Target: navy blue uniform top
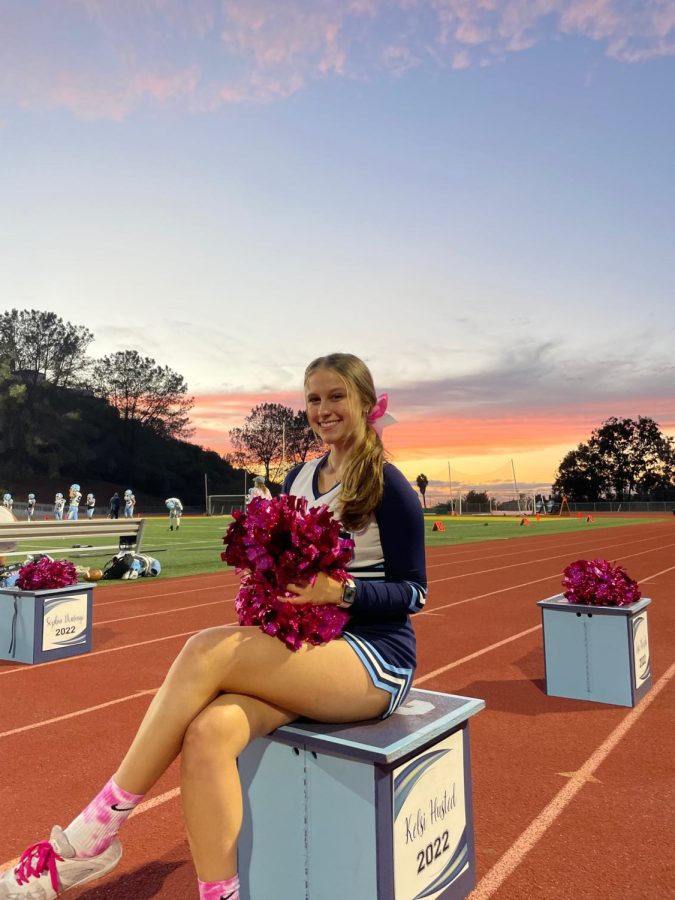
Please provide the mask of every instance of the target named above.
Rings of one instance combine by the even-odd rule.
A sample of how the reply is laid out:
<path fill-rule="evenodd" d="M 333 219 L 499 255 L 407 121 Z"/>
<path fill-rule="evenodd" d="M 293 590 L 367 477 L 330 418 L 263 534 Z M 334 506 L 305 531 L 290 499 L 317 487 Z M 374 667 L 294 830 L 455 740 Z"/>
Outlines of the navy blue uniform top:
<path fill-rule="evenodd" d="M 383 468 L 384 490 L 381 504 L 363 531 L 349 533 L 355 543 L 354 555 L 348 569 L 356 583 L 356 598 L 351 608 L 351 619 L 346 629 L 351 631 L 356 624 L 405 623 L 409 615 L 420 611 L 424 606 L 427 586 L 425 558 L 423 513 L 416 494 L 401 472 L 393 464 L 385 463 Z M 306 497 L 310 505 L 327 504 L 338 516 L 339 504 L 339 483 L 322 495 L 318 487 L 319 470 L 326 460 L 325 456 L 293 468 L 284 481 L 283 492 Z"/>

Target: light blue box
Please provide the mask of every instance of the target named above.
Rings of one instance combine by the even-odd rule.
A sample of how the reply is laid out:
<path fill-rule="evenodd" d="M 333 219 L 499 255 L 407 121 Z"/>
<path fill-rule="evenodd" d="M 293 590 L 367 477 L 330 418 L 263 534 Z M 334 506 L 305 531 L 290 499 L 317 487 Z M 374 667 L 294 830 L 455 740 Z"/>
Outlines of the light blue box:
<path fill-rule="evenodd" d="M 270 900 L 276 896 L 298 900 L 395 900 L 463 900 L 476 885 L 468 719 L 486 705 L 482 700 L 413 689 L 403 707 L 388 719 L 348 724 L 293 723 L 253 742 L 238 759 L 244 799 L 244 821 L 239 843 L 239 870 L 243 900 Z"/>
<path fill-rule="evenodd" d="M 560 594 L 537 603 L 542 610 L 542 617 L 547 695 L 587 700 L 629 707 L 635 706 L 652 685 L 652 679 L 646 607 L 652 602 L 646 597 L 628 606 L 612 607 L 570 603 Z"/>
<path fill-rule="evenodd" d="M 80 583 L 60 588 L 31 591 L 14 588 L 0 588 L 0 659 L 31 664 L 64 658 L 89 652 L 92 646 L 93 583 Z"/>

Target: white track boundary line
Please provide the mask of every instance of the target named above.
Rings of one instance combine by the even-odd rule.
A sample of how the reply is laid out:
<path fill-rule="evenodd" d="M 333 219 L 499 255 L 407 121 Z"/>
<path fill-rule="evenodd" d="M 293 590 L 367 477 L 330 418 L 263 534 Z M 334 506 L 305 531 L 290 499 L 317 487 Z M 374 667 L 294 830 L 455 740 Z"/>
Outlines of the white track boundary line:
<path fill-rule="evenodd" d="M 675 566 L 673 566 L 668 568 L 646 578 L 640 581 L 640 584 L 644 584 L 648 583 L 662 575 L 675 570 Z"/>
<path fill-rule="evenodd" d="M 92 627 L 122 622 L 148 617 L 153 617 L 163 615 L 167 615 L 226 603 L 234 603 L 235 597 L 229 598 L 221 598 L 217 600 L 198 604 L 192 604 L 186 607 L 182 607 L 176 608 L 172 607 L 110 620 L 98 621 L 92 623 Z"/>
<path fill-rule="evenodd" d="M 429 583 L 436 583 L 470 577 L 483 575 L 525 565 L 530 565 L 552 561 L 562 558 L 569 558 L 569 553 L 564 553 L 553 556 L 511 564 L 490 569 L 439 578 Z M 643 550 L 637 553 L 626 555 L 621 557 L 621 561 L 637 556 L 655 552 L 659 552 L 670 547 L 675 547 L 675 543 L 670 543 L 654 548 Z M 608 549 L 606 547 L 598 549 Z"/>
<path fill-rule="evenodd" d="M 414 679 L 414 685 L 419 685 L 447 671 L 481 656 L 491 651 L 510 643 L 534 632 L 541 630 L 541 624 L 533 627 L 506 638 L 460 659 L 447 664 L 424 675 L 419 678 Z"/>
<path fill-rule="evenodd" d="M 575 777 L 566 784 L 480 882 L 466 900 L 489 900 L 507 878 L 518 866 L 584 785 L 589 775 L 593 774 L 625 735 L 661 692 L 675 673 L 675 662 L 641 701 L 640 705 L 633 709 L 576 773 Z M 128 818 L 150 811 L 180 795 L 180 788 L 175 788 L 140 804 Z M 419 684 L 438 673 L 475 657 L 492 648 L 487 648 L 414 681 Z M 495 648 L 538 629 L 534 628 L 491 646 Z M 17 865 L 19 857 L 0 864 L 0 872 Z"/>
<path fill-rule="evenodd" d="M 531 535 L 535 537 L 556 537 L 562 540 L 555 542 L 556 547 L 561 549 L 568 548 L 574 550 L 581 542 L 577 538 L 592 538 L 591 543 L 609 539 L 615 535 L 603 532 L 601 535 L 595 529 L 583 532 L 578 532 L 574 534 L 559 533 L 555 535 Z M 462 552 L 469 552 L 475 549 L 478 544 L 485 543 L 492 543 L 489 539 L 485 541 L 474 541 L 464 544 L 430 545 L 436 555 L 445 560 L 460 560 Z M 534 541 L 529 545 L 518 538 L 511 538 L 521 548 L 511 553 L 492 553 L 494 557 L 513 555 L 525 552 L 536 552 L 541 549 Z M 669 526 L 661 533 L 632 541 L 622 541 L 619 545 L 626 543 L 639 543 L 652 541 L 657 537 L 668 537 L 673 533 Z M 507 546 L 503 540 L 499 539 L 500 546 L 495 546 L 494 550 L 500 550 Z M 457 553 L 439 553 L 439 551 L 455 550 Z M 617 539 L 625 536 L 619 531 L 616 535 Z M 572 540 L 574 536 L 578 540 Z M 569 537 L 569 541 L 564 540 Z"/>
<path fill-rule="evenodd" d="M 78 660 L 87 660 L 97 656 L 148 645 L 177 638 L 190 636 L 204 629 L 193 629 L 193 630 L 138 642 L 117 647 L 109 648 L 92 652 L 78 656 L 45 662 L 19 668 L 0 671 L 0 677 L 34 671 L 44 667 L 57 665 L 72 662 Z M 234 625 L 238 623 L 222 623 L 228 625 Z"/>
<path fill-rule="evenodd" d="M 584 775 L 593 773 L 640 715 L 647 708 L 670 679 L 675 671 L 674 663 L 646 696 L 638 707 L 634 708 L 622 723 L 598 749 L 577 774 L 577 780 L 570 781 L 521 836 L 518 840 L 493 868 L 482 880 L 467 900 L 487 900 L 515 868 L 584 784 Z M 502 640 L 415 679 L 414 684 L 419 685 L 440 674 L 541 629 L 541 624 Z M 31 725 L 18 728 L 0 735 L 1 737 L 71 718 L 140 696 L 155 693 L 157 689 L 144 691 L 110 702 Z M 516 862 L 512 864 L 516 847 L 520 852 L 523 839 L 552 807 L 560 797 L 570 795 L 553 818 L 549 817 L 544 827 L 521 853 Z M 130 817 L 146 812 L 180 795 L 179 787 L 140 804 Z M 19 857 L 0 864 L 0 873 L 18 864 Z M 675 566 L 643 579 L 640 583 L 644 583 L 675 568 Z M 484 882 L 491 877 L 501 879 L 492 887 L 492 881 L 483 889 Z M 170 638 L 163 638 L 127 646 L 132 647 Z M 51 665 L 69 660 L 62 660 L 37 665 Z M 598 761 L 592 769 L 586 769 L 597 757 Z M 97 651 L 98 654 L 107 653 L 119 648 L 111 648 L 111 650 Z M 491 893 L 476 893 L 487 888 Z M 601 759 L 598 755 L 607 748 Z M 512 867 L 505 871 L 507 864 Z M 188 632 L 184 634 L 192 634 L 197 632 Z M 501 876 L 503 869 L 506 873 Z"/>
<path fill-rule="evenodd" d="M 546 581 L 560 578 L 560 572 L 555 574 L 531 581 L 508 587 L 499 589 L 479 595 L 439 606 L 435 606 L 428 611 L 425 609 L 416 615 L 421 616 L 428 614 L 432 614 L 438 611 L 465 604 L 470 602 L 521 588 Z"/>
<path fill-rule="evenodd" d="M 120 703 L 126 702 L 145 695 L 154 694 L 160 688 L 156 688 L 138 692 L 98 705 L 77 710 L 67 714 L 16 728 L 5 732 L 0 732 L 0 739 L 83 715 Z M 502 646 L 540 629 L 541 624 L 495 643 L 429 673 L 413 681 L 417 685 L 446 671 L 487 653 Z"/>
<path fill-rule="evenodd" d="M 534 553 L 539 552 L 543 549 L 535 546 L 529 549 L 522 549 L 508 553 L 496 553 L 485 556 L 475 556 L 466 558 L 456 557 L 444 557 L 444 562 L 433 563 L 426 567 L 431 568 L 446 566 L 456 563 L 462 563 L 479 562 L 494 559 L 510 558 L 515 556 L 519 556 L 526 552 Z M 603 544 L 597 546 L 597 550 L 603 550 L 610 549 L 627 545 L 634 546 L 637 544 L 647 542 L 653 542 L 654 535 L 649 538 L 644 538 L 632 541 L 623 541 L 611 544 Z M 574 542 L 576 543 L 568 548 L 561 543 L 556 545 L 554 549 L 559 550 L 569 549 L 572 552 L 585 552 L 582 547 L 578 547 L 579 542 Z M 664 536 L 669 536 L 673 532 L 668 532 Z"/>
<path fill-rule="evenodd" d="M 180 788 L 178 787 L 141 803 L 134 810 L 129 817 L 129 820 L 140 814 L 151 810 L 171 800 L 180 795 Z M 0 874 L 9 869 L 13 868 L 20 862 L 20 857 L 15 858 L 0 864 Z"/>
<path fill-rule="evenodd" d="M 675 662 L 665 673 L 640 702 L 621 722 L 587 760 L 574 776 L 557 794 L 491 869 L 483 877 L 467 900 L 488 900 L 515 870 L 561 814 L 567 806 L 631 728 L 656 699 L 675 674 Z"/>
<path fill-rule="evenodd" d="M 171 800 L 180 795 L 181 792 L 179 787 L 178 787 L 141 803 L 130 815 L 129 820 L 135 816 L 148 811 Z"/>
<path fill-rule="evenodd" d="M 555 573 L 555 574 L 531 581 L 508 587 L 499 589 L 479 595 L 439 606 L 433 606 L 427 613 L 426 609 L 419 613 L 418 615 L 422 616 L 477 600 L 518 589 L 524 587 L 550 580 L 556 579 L 561 577 L 561 573 Z M 639 582 L 641 584 L 646 583 L 659 576 L 674 570 L 675 566 L 647 577 Z M 627 559 L 654 551 L 651 548 L 622 558 Z M 436 579 L 430 582 L 430 585 L 435 583 L 445 579 Z"/>
<path fill-rule="evenodd" d="M 203 629 L 195 629 L 189 631 L 161 637 L 148 640 L 92 652 L 78 656 L 36 664 L 19 668 L 0 671 L 0 677 L 30 672 L 46 666 L 75 662 L 79 660 L 86 660 L 98 655 L 121 651 L 176 638 L 189 636 Z M 559 577 L 559 572 L 548 577 L 508 587 L 453 603 L 430 609 L 429 612 L 434 612 L 438 610 L 484 598 L 496 594 L 518 589 L 533 584 Z M 663 549 L 657 548 L 643 551 L 624 557 L 626 559 Z M 428 584 L 432 585 L 449 579 L 434 579 Z M 645 581 L 671 570 L 667 569 L 645 579 Z M 231 626 L 239 623 L 233 622 L 222 624 Z M 114 621 L 123 621 L 122 618 Z M 150 613 L 149 616 L 157 613 Z M 420 615 L 424 615 L 423 611 Z"/>
<path fill-rule="evenodd" d="M 63 715 L 27 725 L 21 726 L 4 732 L 0 732 L 0 739 L 73 718 L 131 700 L 148 695 L 156 693 L 158 688 L 139 691 L 127 696 L 115 699 L 90 707 L 77 710 Z"/>
<path fill-rule="evenodd" d="M 155 594 L 139 595 L 131 597 L 108 601 L 97 601 L 95 598 L 95 606 L 99 608 L 106 606 L 137 601 L 160 599 L 170 597 L 216 590 L 220 590 L 224 588 L 233 587 L 238 584 L 238 580 L 229 584 L 220 584 L 205 586 L 194 588 Z"/>
<path fill-rule="evenodd" d="M 178 608 L 170 607 L 165 609 L 93 623 L 93 627 L 122 622 L 143 618 L 176 613 L 216 605 L 220 603 L 234 602 L 235 598 L 221 598 L 217 600 Z M 444 609 L 470 602 L 475 600 L 560 577 L 560 572 L 549 576 L 514 586 L 479 595 L 449 604 L 435 607 L 429 610 L 427 614 L 432 614 Z M 492 572 L 525 564 L 532 564 L 536 562 L 546 562 L 560 557 L 552 557 L 543 559 L 530 561 L 497 568 L 485 572 Z M 429 586 L 439 582 L 469 576 L 457 575 L 446 578 L 434 579 L 429 582 Z M 625 559 L 651 552 L 655 552 L 653 548 L 623 557 Z M 174 596 L 180 593 L 189 593 L 200 592 L 191 590 L 183 592 L 156 596 L 163 597 Z M 480 573 L 469 573 L 469 575 L 475 575 Z M 424 611 L 420 614 L 425 615 Z"/>

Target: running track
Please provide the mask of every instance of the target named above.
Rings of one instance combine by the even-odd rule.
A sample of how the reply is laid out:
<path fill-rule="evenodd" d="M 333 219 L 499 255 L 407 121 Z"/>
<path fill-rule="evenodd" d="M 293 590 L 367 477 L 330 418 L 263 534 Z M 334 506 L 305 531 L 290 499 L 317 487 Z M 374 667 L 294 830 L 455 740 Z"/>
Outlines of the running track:
<path fill-rule="evenodd" d="M 470 900 L 604 900 L 664 900 L 675 895 L 675 764 L 675 520 L 663 519 L 646 526 L 603 529 L 600 522 L 581 533 L 429 549 L 429 610 L 414 619 L 419 643 L 417 686 L 486 699 L 487 709 L 471 719 L 471 732 L 478 884 Z M 234 574 L 226 572 L 189 578 L 130 583 L 95 592 L 94 652 L 82 657 L 30 667 L 0 662 L 0 869 L 25 847 L 46 835 L 54 821 L 65 825 L 116 767 L 162 675 L 188 635 L 207 626 L 233 621 Z M 559 592 L 561 571 L 572 559 L 602 557 L 621 562 L 653 601 L 648 614 L 654 686 L 635 710 L 546 697 L 538 600 Z M 195 880 L 181 823 L 177 768 L 172 767 L 123 830 L 125 855 L 118 870 L 102 882 L 71 896 L 88 900 L 181 900 L 196 897 Z M 283 828 L 283 811 L 270 810 Z M 299 900 L 280 896 L 254 900 Z"/>

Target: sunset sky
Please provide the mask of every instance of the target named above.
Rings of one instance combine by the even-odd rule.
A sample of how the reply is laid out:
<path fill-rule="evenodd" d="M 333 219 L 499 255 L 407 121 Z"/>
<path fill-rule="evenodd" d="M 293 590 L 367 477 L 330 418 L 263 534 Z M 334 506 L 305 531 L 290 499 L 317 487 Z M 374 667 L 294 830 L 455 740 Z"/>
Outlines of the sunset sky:
<path fill-rule="evenodd" d="M 561 457 L 610 416 L 650 416 L 675 436 L 675 0 L 186 0 L 0 0 L 0 164 L 2 174 L 0 296 L 3 308 L 52 310 L 95 333 L 94 356 L 132 347 L 183 374 L 195 399 L 195 441 L 223 452 L 228 431 L 264 399 L 300 406 L 302 371 L 310 358 L 336 349 L 365 357 L 398 422 L 385 432 L 386 443 L 409 478 L 423 471 L 442 491 L 449 465 L 477 477 L 514 463 L 521 484 L 550 484 Z"/>

